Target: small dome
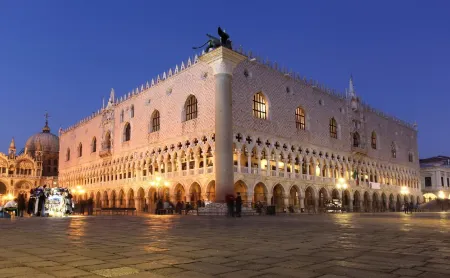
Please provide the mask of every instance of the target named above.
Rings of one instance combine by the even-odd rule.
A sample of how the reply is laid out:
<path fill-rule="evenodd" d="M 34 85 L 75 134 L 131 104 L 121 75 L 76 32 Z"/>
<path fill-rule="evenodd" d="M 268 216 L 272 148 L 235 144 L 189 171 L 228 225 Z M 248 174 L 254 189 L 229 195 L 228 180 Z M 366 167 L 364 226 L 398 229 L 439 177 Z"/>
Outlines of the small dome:
<path fill-rule="evenodd" d="M 48 152 L 55 153 L 59 152 L 59 137 L 51 133 L 50 132 L 50 128 L 48 127 L 48 123 L 46 120 L 46 124 L 43 129 L 41 133 L 38 133 L 31 136 L 26 142 L 25 147 L 28 153 L 29 152 L 34 152 L 37 150 L 41 150 L 44 152 Z"/>

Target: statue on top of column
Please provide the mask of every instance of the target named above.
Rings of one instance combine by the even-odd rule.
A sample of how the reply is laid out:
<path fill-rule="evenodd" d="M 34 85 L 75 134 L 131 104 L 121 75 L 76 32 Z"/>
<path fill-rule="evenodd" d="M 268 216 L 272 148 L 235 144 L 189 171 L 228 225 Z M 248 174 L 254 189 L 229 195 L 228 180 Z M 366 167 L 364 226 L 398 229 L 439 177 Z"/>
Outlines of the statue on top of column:
<path fill-rule="evenodd" d="M 231 37 L 225 32 L 227 31 L 223 30 L 219 25 L 218 30 L 218 34 L 220 38 L 220 39 L 216 37 L 209 34 L 206 34 L 209 39 L 207 42 L 206 42 L 201 46 L 197 47 L 193 47 L 193 49 L 198 49 L 204 47 L 206 44 L 207 46 L 205 50 L 206 53 L 210 51 L 211 49 L 215 49 L 221 46 L 231 49 L 232 49 L 232 42 L 229 38 Z"/>

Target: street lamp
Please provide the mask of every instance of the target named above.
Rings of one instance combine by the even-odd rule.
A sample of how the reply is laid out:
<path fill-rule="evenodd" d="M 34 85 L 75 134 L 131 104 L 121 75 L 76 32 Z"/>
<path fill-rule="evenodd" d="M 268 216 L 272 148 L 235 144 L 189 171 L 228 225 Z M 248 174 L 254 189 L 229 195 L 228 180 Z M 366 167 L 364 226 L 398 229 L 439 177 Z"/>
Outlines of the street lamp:
<path fill-rule="evenodd" d="M 439 191 L 438 193 L 438 197 L 441 199 L 445 199 L 445 195 L 443 191 Z"/>
<path fill-rule="evenodd" d="M 341 206 L 345 205 L 344 204 L 344 190 L 347 189 L 348 185 L 346 183 L 344 178 L 339 178 L 337 183 L 336 186 L 339 189 L 337 190 L 341 190 Z"/>

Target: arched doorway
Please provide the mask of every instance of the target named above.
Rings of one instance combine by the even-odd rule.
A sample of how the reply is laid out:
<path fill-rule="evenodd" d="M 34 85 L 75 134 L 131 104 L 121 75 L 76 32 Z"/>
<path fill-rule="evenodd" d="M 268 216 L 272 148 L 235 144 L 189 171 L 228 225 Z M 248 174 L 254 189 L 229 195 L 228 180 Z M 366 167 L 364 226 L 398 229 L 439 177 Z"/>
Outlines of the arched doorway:
<path fill-rule="evenodd" d="M 242 180 L 238 180 L 234 185 L 234 191 L 236 196 L 238 192 L 239 193 L 240 193 L 242 199 L 245 203 L 248 200 L 247 195 L 247 186 Z"/>
<path fill-rule="evenodd" d="M 399 195 L 397 195 L 396 210 L 397 211 L 401 211 L 402 204 L 401 200 L 401 196 Z"/>
<path fill-rule="evenodd" d="M 182 184 L 178 183 L 175 187 L 175 200 L 177 203 L 180 202 L 186 202 L 186 195 L 184 186 Z"/>
<path fill-rule="evenodd" d="M 361 210 L 361 206 L 360 208 L 361 203 L 361 199 L 359 191 L 355 191 L 354 193 L 353 204 L 353 210 L 356 212 L 360 212 Z"/>
<path fill-rule="evenodd" d="M 264 204 L 267 204 L 268 200 L 267 199 L 267 190 L 266 186 L 262 183 L 261 182 L 257 184 L 256 185 L 254 189 L 254 201 L 255 203 L 260 202 Z"/>
<path fill-rule="evenodd" d="M 190 188 L 189 195 L 190 193 L 190 201 L 193 206 L 196 207 L 198 199 L 199 200 L 201 200 L 202 196 L 201 195 L 201 188 L 199 184 L 197 183 L 193 183 Z"/>
<path fill-rule="evenodd" d="M 382 193 L 382 201 L 381 210 L 382 212 L 386 212 L 387 210 L 387 198 L 385 193 Z"/>
<path fill-rule="evenodd" d="M 101 194 L 102 193 L 98 192 L 96 193 L 95 202 L 95 206 L 96 208 L 100 208 L 102 207 Z"/>
<path fill-rule="evenodd" d="M 374 192 L 372 198 L 372 212 L 379 212 L 380 210 L 379 200 L 378 193 Z"/>
<path fill-rule="evenodd" d="M 6 195 L 7 191 L 7 189 L 6 185 L 2 182 L 0 182 L 0 195 Z"/>
<path fill-rule="evenodd" d="M 350 212 L 350 194 L 349 190 L 345 190 L 343 194 L 342 202 L 342 206 L 343 210 L 348 212 L 349 210 Z"/>
<path fill-rule="evenodd" d="M 115 208 L 117 205 L 117 198 L 115 190 L 113 190 L 111 196 L 111 202 L 110 206 L 113 208 Z"/>
<path fill-rule="evenodd" d="M 319 211 L 322 212 L 325 210 L 325 206 L 326 202 L 328 199 L 328 194 L 325 188 L 321 188 L 319 192 Z"/>
<path fill-rule="evenodd" d="M 213 180 L 208 183 L 207 188 L 206 195 L 208 203 L 209 202 L 215 202 L 216 198 L 215 181 Z M 246 199 L 242 199 L 245 201 L 246 201 Z"/>
<path fill-rule="evenodd" d="M 333 189 L 332 192 L 332 199 L 340 199 L 340 198 L 339 194 L 340 195 L 338 190 L 337 189 Z"/>
<path fill-rule="evenodd" d="M 106 191 L 104 191 L 103 196 L 103 200 L 102 207 L 107 208 L 111 207 L 110 206 L 109 198 L 108 197 L 108 192 Z"/>
<path fill-rule="evenodd" d="M 300 209 L 299 202 L 300 195 L 300 191 L 298 187 L 294 185 L 294 186 L 291 187 L 289 194 L 289 206 L 290 206 L 296 211 L 298 211 Z"/>
<path fill-rule="evenodd" d="M 311 187 L 307 187 L 307 188 L 305 191 L 305 200 L 304 198 L 305 206 L 305 210 L 308 212 L 314 212 L 315 210 L 315 196 L 314 191 Z"/>
<path fill-rule="evenodd" d="M 370 205 L 370 197 L 368 192 L 366 192 L 364 193 L 363 206 L 363 211 L 366 212 L 370 212 L 371 208 Z"/>
<path fill-rule="evenodd" d="M 129 189 L 127 199 L 128 200 L 125 204 L 126 207 L 131 208 L 136 208 L 136 205 L 134 199 L 134 191 L 133 189 Z"/>
<path fill-rule="evenodd" d="M 284 189 L 282 185 L 280 184 L 276 184 L 273 190 L 273 200 L 272 204 L 275 205 L 276 209 L 276 211 L 281 212 L 284 210 Z"/>
<path fill-rule="evenodd" d="M 152 213 L 155 213 L 156 209 L 156 204 L 158 200 L 158 195 L 157 191 L 155 187 L 150 187 L 147 195 L 148 197 L 148 211 Z"/>
<path fill-rule="evenodd" d="M 145 193 L 143 188 L 141 187 L 140 187 L 137 192 L 137 198 L 138 202 L 136 210 L 137 209 L 139 211 L 144 211 L 144 207 L 145 209 L 147 206 L 145 198 Z"/>
<path fill-rule="evenodd" d="M 396 205 L 395 203 L 395 199 L 393 194 L 390 194 L 389 197 L 389 211 L 390 211 L 394 212 L 395 210 Z"/>
<path fill-rule="evenodd" d="M 121 208 L 125 207 L 125 194 L 122 188 L 119 192 L 118 201 L 118 203 L 117 207 Z"/>

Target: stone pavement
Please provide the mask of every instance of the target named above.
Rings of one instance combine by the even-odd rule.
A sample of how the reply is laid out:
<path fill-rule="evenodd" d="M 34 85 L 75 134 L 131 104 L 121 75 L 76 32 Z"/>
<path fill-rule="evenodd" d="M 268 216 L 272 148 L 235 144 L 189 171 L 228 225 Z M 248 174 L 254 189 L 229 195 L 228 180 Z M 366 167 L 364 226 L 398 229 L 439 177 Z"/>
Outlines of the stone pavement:
<path fill-rule="evenodd" d="M 224 277 L 318 277 L 326 278 L 339 277 L 450 277 L 450 238 L 449 234 L 450 214 L 442 213 L 421 213 L 411 216 L 398 213 L 376 214 L 296 215 L 270 216 L 255 216 L 237 219 L 223 217 L 171 216 L 144 215 L 140 216 L 95 216 L 91 217 L 0 219 L 0 277 L 30 277 L 34 278 L 55 277 Z"/>

